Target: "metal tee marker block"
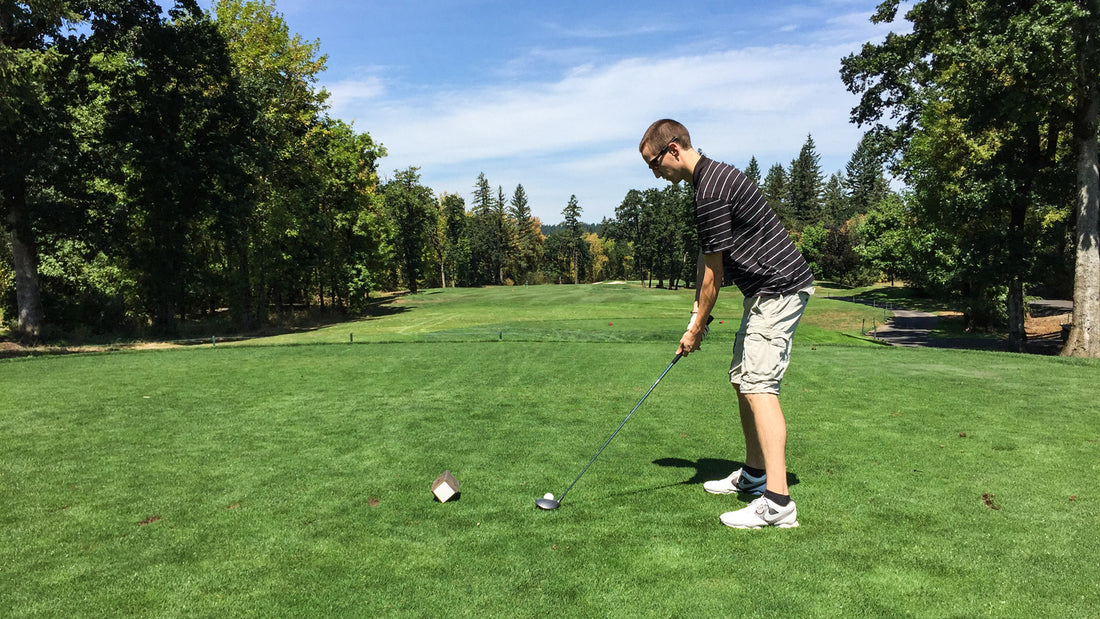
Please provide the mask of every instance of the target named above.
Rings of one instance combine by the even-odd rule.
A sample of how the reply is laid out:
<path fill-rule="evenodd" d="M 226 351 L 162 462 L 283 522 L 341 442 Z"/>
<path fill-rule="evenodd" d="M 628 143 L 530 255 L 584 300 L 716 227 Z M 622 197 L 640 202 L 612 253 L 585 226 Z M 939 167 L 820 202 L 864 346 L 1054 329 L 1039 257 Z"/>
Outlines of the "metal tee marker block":
<path fill-rule="evenodd" d="M 439 501 L 444 503 L 458 494 L 459 490 L 459 483 L 448 469 L 432 483 L 431 489 L 433 494 Z"/>

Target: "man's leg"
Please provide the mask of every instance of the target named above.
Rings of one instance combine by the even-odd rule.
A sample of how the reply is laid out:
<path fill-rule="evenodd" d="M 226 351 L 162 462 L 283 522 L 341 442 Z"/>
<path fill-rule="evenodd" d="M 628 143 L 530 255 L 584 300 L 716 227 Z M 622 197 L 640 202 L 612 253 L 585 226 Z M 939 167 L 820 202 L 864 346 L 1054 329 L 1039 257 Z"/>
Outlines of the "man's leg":
<path fill-rule="evenodd" d="M 745 464 L 755 469 L 765 470 L 765 460 L 761 447 L 752 406 L 746 396 L 738 392 L 738 398 L 739 412 L 746 448 Z M 733 386 L 738 389 L 738 384 Z"/>
<path fill-rule="evenodd" d="M 789 494 L 785 461 L 785 450 L 787 433 L 785 421 L 777 395 L 768 393 L 738 394 L 743 428 L 745 432 L 747 453 L 746 462 L 750 467 L 765 469 L 767 477 L 766 489 L 778 494 L 785 495 Z"/>
<path fill-rule="evenodd" d="M 732 494 L 744 492 L 751 495 L 758 495 L 764 492 L 765 458 L 760 445 L 754 414 L 748 399 L 737 391 L 739 414 L 746 446 L 746 453 L 743 468 L 739 468 L 723 479 L 704 482 L 704 489 L 713 494 Z M 735 390 L 739 386 L 735 384 Z"/>
<path fill-rule="evenodd" d="M 801 291 L 797 296 L 789 295 L 757 300 L 750 306 L 746 298 L 745 334 L 743 347 L 736 346 L 730 373 L 731 382 L 738 388 L 739 410 L 746 439 L 746 462 L 748 467 L 763 468 L 766 475 L 764 494 L 744 508 L 720 515 L 721 522 L 730 527 L 751 529 L 771 526 L 789 528 L 798 526 L 796 505 L 789 497 L 785 458 L 787 431 L 785 420 L 778 398 L 779 387 L 789 360 L 790 342 L 809 294 Z"/>
<path fill-rule="evenodd" d="M 742 509 L 724 513 L 720 517 L 720 521 L 727 526 L 740 529 L 754 529 L 773 526 L 783 528 L 799 527 L 796 505 L 789 497 L 785 462 L 786 424 L 776 394 L 766 393 L 743 394 L 739 393 L 739 401 L 744 403 L 750 413 L 743 418 L 750 419 L 756 431 L 757 448 L 762 454 L 766 476 L 764 494 Z M 752 443 L 746 434 L 747 447 Z"/>

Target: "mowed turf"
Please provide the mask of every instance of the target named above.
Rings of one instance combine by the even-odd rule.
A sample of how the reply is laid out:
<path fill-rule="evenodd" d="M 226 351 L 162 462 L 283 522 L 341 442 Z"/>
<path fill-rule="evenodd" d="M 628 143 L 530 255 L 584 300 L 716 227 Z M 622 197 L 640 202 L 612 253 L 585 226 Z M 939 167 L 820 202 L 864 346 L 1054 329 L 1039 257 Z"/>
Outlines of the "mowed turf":
<path fill-rule="evenodd" d="M 394 342 L 554 341 L 619 342 L 663 341 L 675 345 L 687 324 L 694 295 L 693 289 L 650 289 L 628 284 L 600 284 L 576 286 L 550 286 L 438 289 L 380 300 L 373 308 L 372 318 L 262 340 L 262 344 L 289 343 Z M 829 299 L 823 293 L 813 299 L 796 336 L 799 342 L 865 345 L 870 342 L 860 332 L 882 322 L 888 314 L 881 309 Z M 731 344 L 742 310 L 742 298 L 734 287 L 724 288 L 715 314 L 715 336 Z M 719 321 L 733 328 L 723 328 Z"/>
<path fill-rule="evenodd" d="M 1100 364 L 1050 357 L 798 342 L 782 396 L 790 427 L 789 466 L 801 527 L 789 530 L 735 531 L 719 525 L 718 514 L 745 505 L 743 499 L 706 495 L 700 483 L 736 467 L 742 455 L 724 342 L 736 328 L 729 321 L 712 333 L 712 345 L 678 363 L 555 512 L 537 510 L 534 499 L 564 489 L 670 361 L 676 341 L 605 341 L 600 334 L 562 341 L 415 342 L 410 334 L 364 343 L 228 346 L 13 360 L 0 364 L 0 615 L 9 616 L 739 616 L 761 613 L 780 616 L 1090 616 L 1100 609 L 1100 495 L 1100 415 L 1094 402 Z M 655 327 L 645 328 L 644 308 L 632 317 L 640 334 L 664 332 L 663 320 L 682 322 L 682 302 L 664 307 L 666 291 L 622 290 L 623 299 L 654 300 Z M 459 499 L 441 505 L 430 495 L 430 482 L 446 468 L 462 483 Z M 460 330 L 441 304 L 376 319 L 414 318 Z M 598 287 L 569 289 L 576 313 L 597 312 Z M 521 308 L 512 309 L 513 322 L 536 321 Z M 551 305 L 560 300 L 558 287 L 541 288 Z"/>

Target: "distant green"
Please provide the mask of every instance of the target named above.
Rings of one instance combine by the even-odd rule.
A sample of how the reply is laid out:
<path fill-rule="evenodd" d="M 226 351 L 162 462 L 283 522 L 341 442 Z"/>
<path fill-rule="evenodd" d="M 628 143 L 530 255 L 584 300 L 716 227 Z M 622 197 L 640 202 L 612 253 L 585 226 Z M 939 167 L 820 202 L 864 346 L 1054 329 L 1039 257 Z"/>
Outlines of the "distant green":
<path fill-rule="evenodd" d="M 739 498 L 707 495 L 700 482 L 729 472 L 741 456 L 725 342 L 679 362 L 555 512 L 537 510 L 533 501 L 547 491 L 559 495 L 671 359 L 691 291 L 558 286 L 422 294 L 392 305 L 405 311 L 293 336 L 234 345 L 0 361 L 0 614 L 6 617 L 633 616 L 1092 616 L 1100 609 L 1100 460 L 1100 413 L 1094 403 L 1100 363 L 999 353 L 889 348 L 812 326 L 816 319 L 840 320 L 841 302 L 813 301 L 781 397 L 790 424 L 789 467 L 802 527 L 789 530 L 735 531 L 719 525 L 718 514 L 745 505 Z M 532 313 L 572 327 L 559 341 L 511 339 L 523 323 L 544 337 Z M 449 468 L 462 484 L 459 499 L 441 505 L 430 495 L 431 480 Z M 732 296 L 721 298 L 719 316 L 734 317 L 739 304 Z M 732 339 L 733 319 L 714 331 L 711 343 Z M 620 326 L 631 335 L 617 342 L 607 334 Z M 446 332 L 459 341 L 429 341 Z"/>

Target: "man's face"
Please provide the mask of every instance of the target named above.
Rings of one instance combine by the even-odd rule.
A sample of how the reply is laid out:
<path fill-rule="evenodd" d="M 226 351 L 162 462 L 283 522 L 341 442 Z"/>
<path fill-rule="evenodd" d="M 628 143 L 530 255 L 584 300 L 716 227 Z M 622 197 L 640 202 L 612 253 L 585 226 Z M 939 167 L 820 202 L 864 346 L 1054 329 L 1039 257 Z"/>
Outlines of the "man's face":
<path fill-rule="evenodd" d="M 664 179 L 674 183 L 678 182 L 679 178 L 674 167 L 666 164 L 666 159 L 669 155 L 670 148 L 674 148 L 676 138 L 672 138 L 674 139 L 659 150 L 653 152 L 647 147 L 646 151 L 642 153 L 643 158 L 653 173 L 655 177 Z"/>

